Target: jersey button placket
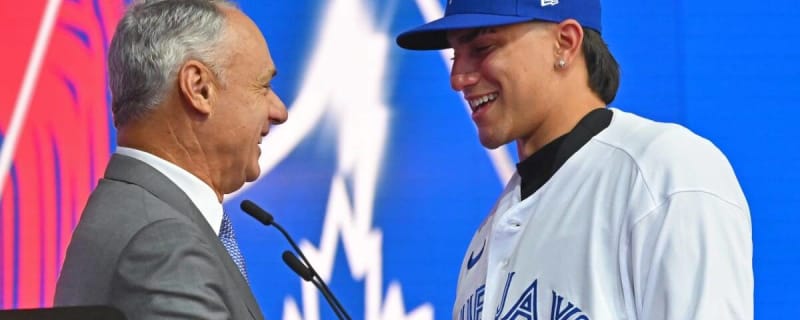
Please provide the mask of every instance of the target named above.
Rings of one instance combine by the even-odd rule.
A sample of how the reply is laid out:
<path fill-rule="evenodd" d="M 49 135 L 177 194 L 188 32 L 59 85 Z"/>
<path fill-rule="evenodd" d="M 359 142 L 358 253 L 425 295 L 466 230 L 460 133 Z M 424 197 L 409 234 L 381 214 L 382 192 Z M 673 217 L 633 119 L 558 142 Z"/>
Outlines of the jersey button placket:
<path fill-rule="evenodd" d="M 521 229 L 521 221 L 512 218 L 505 221 L 503 230 L 507 237 L 512 238 L 512 239 L 516 238 L 518 233 Z M 510 262 L 510 258 L 511 252 L 505 252 L 503 259 L 499 261 L 500 270 L 504 270 L 508 271 L 508 267 Z M 515 242 L 518 240 L 516 239 L 511 242 Z"/>

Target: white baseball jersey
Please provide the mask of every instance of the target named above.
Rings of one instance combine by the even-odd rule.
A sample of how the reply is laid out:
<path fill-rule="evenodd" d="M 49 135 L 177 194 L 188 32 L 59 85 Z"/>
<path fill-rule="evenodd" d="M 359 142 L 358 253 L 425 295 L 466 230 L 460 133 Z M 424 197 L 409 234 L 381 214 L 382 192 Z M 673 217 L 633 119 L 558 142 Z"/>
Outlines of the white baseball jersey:
<path fill-rule="evenodd" d="M 753 319 L 752 241 L 749 208 L 729 162 L 713 144 L 678 125 L 655 122 L 612 108 L 613 116 L 609 126 L 593 137 L 567 160 L 544 185 L 524 200 L 520 199 L 520 175 L 514 174 L 492 211 L 473 236 L 460 271 L 453 319 L 619 320 L 624 319 Z"/>

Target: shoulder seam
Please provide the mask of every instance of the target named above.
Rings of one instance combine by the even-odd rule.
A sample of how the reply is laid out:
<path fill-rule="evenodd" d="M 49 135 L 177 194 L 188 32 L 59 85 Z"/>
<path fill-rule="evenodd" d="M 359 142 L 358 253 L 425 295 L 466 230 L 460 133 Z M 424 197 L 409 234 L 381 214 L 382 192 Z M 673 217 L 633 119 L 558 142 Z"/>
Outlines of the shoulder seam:
<path fill-rule="evenodd" d="M 641 178 L 652 203 L 658 203 L 653 192 L 651 186 L 650 188 L 649 182 L 644 175 L 638 161 L 626 150 L 617 146 L 611 144 L 595 136 L 592 140 L 618 151 L 626 155 L 636 168 L 637 175 Z"/>
<path fill-rule="evenodd" d="M 653 207 L 641 216 L 637 218 L 633 221 L 631 225 L 632 227 L 636 225 L 643 220 L 651 215 L 668 202 L 668 200 L 672 198 L 676 195 L 686 193 L 700 193 L 708 195 L 732 206 L 738 209 L 742 214 L 747 211 L 747 210 L 734 202 L 722 197 L 715 193 L 710 192 L 705 190 L 679 190 L 681 191 L 676 191 L 669 194 L 664 198 L 664 201 L 662 201 Z"/>

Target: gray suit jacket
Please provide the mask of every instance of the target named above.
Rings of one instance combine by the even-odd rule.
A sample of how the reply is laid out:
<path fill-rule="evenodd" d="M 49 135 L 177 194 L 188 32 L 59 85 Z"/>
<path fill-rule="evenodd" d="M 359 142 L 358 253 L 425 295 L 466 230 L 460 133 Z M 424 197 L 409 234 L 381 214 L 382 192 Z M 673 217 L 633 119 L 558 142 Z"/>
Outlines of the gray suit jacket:
<path fill-rule="evenodd" d="M 55 297 L 55 305 L 112 305 L 123 311 L 129 319 L 264 319 L 246 281 L 201 213 L 182 190 L 154 168 L 136 159 L 116 154 L 110 160 L 104 177 L 92 193 L 78 225 L 74 232 L 57 285 Z"/>

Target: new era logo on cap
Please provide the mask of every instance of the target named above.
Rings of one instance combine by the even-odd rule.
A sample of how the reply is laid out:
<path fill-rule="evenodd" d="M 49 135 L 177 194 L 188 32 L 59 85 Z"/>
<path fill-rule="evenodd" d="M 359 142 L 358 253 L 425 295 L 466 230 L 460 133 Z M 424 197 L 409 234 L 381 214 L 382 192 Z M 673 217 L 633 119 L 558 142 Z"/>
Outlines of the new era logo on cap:
<path fill-rule="evenodd" d="M 407 31 L 397 36 L 397 42 L 402 48 L 421 50 L 442 49 L 450 47 L 446 37 L 447 32 L 451 30 L 489 27 L 507 25 L 532 21 L 542 21 L 558 23 L 568 19 L 575 19 L 584 27 L 601 32 L 601 23 L 600 0 L 448 0 L 444 17 Z"/>
<path fill-rule="evenodd" d="M 553 6 L 558 4 L 560 2 L 557 0 L 541 0 L 541 5 L 542 7 L 549 6 Z M 448 0 L 448 6 L 453 4 L 453 0 Z"/>

